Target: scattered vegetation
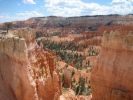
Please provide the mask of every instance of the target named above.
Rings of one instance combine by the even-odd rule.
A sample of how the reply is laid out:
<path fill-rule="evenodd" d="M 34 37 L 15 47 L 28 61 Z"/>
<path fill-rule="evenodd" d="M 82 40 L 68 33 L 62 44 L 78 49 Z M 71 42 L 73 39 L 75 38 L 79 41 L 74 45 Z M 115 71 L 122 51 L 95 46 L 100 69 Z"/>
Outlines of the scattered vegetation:
<path fill-rule="evenodd" d="M 90 57 L 91 56 L 97 56 L 99 54 L 99 50 L 94 48 L 95 47 L 90 47 L 88 51 Z"/>
<path fill-rule="evenodd" d="M 53 36 L 58 36 L 62 33 L 58 32 L 54 32 L 50 35 Z"/>
<path fill-rule="evenodd" d="M 82 46 L 79 44 L 72 41 L 70 42 L 71 41 L 62 42 L 58 43 L 53 41 L 47 40 L 46 39 L 43 43 L 44 47 L 45 48 L 49 49 L 55 52 L 61 59 L 62 60 L 64 60 L 67 64 L 71 64 L 72 65 L 76 68 L 81 70 L 82 68 L 86 68 L 91 66 L 89 61 L 86 61 L 86 59 L 85 55 L 84 55 L 78 52 L 81 50 L 84 51 L 81 49 L 86 48 L 88 47 L 86 46 Z M 91 47 L 93 46 L 89 47 L 88 54 L 90 56 L 97 56 L 99 53 L 99 51 L 93 47 Z M 56 32 L 55 34 L 57 34 Z M 84 63 L 86 64 L 83 64 Z"/>
<path fill-rule="evenodd" d="M 4 23 L 4 27 L 6 30 L 8 34 L 9 29 L 12 28 L 13 24 L 11 22 L 8 22 Z"/>
<path fill-rule="evenodd" d="M 63 43 L 57 43 L 49 41 L 45 41 L 44 44 L 44 48 L 47 48 L 55 52 L 56 52 L 56 54 L 60 56 L 60 58 L 66 62 L 66 63 L 71 64 L 75 66 L 75 68 L 80 69 L 81 69 L 88 66 L 89 68 L 89 64 L 90 63 L 85 63 L 88 64 L 88 65 L 84 66 L 83 67 L 83 62 L 85 59 L 85 57 L 77 52 L 77 50 L 76 52 L 77 48 L 80 48 L 78 46 L 71 42 L 72 43 L 67 42 Z M 69 49 L 70 51 L 71 52 L 68 51 Z"/>
<path fill-rule="evenodd" d="M 65 67 L 67 70 L 68 66 L 69 65 L 70 65 L 74 67 L 79 70 L 83 71 L 84 69 L 88 69 L 91 68 L 92 65 L 90 65 L 91 63 L 87 59 L 88 56 L 97 56 L 99 54 L 99 50 L 96 48 L 92 46 L 88 45 L 79 44 L 78 42 L 71 41 L 59 42 L 55 42 L 49 39 L 50 40 L 47 39 L 43 40 L 43 47 L 53 51 L 54 52 L 59 56 L 59 60 L 62 60 L 66 62 L 67 63 Z M 78 82 L 74 79 L 75 71 L 72 71 L 71 74 L 71 78 L 67 80 L 71 81 L 70 82 L 70 84 L 66 83 L 65 82 L 68 76 L 64 75 L 64 73 L 61 73 L 61 78 L 62 86 L 63 90 L 61 91 L 67 91 L 68 88 L 74 89 L 72 90 L 74 91 L 76 95 L 84 95 L 86 96 L 90 94 L 91 93 L 91 89 L 89 85 L 87 80 L 89 79 L 83 77 L 79 77 L 79 81 Z M 60 33 L 56 33 L 56 32 L 51 35 L 54 36 L 61 34 Z M 85 52 L 87 53 L 84 53 L 83 51 L 86 50 Z M 88 73 L 87 70 L 86 71 L 86 73 Z"/>
<path fill-rule="evenodd" d="M 72 41 L 67 42 L 69 41 L 67 41 L 59 43 L 53 42 L 55 41 L 45 40 L 44 42 L 44 46 L 49 49 L 51 50 L 55 50 L 56 51 L 60 49 L 61 50 L 68 50 L 77 51 L 81 51 L 85 48 L 87 48 L 87 46 L 85 45 L 81 45 Z"/>
<path fill-rule="evenodd" d="M 86 82 L 85 78 L 81 77 L 80 76 L 79 81 L 77 84 L 74 80 L 72 83 L 72 87 L 76 94 L 77 95 L 90 95 L 88 94 L 92 91 L 90 91 L 90 87 L 86 84 Z"/>

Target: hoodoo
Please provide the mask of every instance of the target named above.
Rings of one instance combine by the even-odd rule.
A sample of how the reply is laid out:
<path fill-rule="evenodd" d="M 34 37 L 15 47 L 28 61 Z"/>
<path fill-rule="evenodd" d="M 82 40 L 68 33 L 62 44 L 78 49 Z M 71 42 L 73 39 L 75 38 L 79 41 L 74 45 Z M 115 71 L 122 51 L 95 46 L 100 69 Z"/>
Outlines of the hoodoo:
<path fill-rule="evenodd" d="M 133 75 L 132 77 L 133 71 L 133 36 L 132 32 L 124 33 L 123 33 L 116 31 L 111 31 L 113 32 L 105 33 L 104 34 L 102 44 L 102 48 L 101 53 L 98 59 L 97 66 L 94 67 L 92 73 L 91 85 L 92 87 L 92 100 L 133 100 Z"/>
<path fill-rule="evenodd" d="M 11 33 L 10 33 L 4 36 L 0 37 L 0 100 L 58 100 L 59 97 L 61 93 L 59 81 L 59 76 L 55 70 L 54 63 L 54 56 L 46 51 L 45 51 L 40 47 L 37 44 L 35 40 L 35 35 L 33 30 L 29 29 L 20 29 L 15 32 Z"/>

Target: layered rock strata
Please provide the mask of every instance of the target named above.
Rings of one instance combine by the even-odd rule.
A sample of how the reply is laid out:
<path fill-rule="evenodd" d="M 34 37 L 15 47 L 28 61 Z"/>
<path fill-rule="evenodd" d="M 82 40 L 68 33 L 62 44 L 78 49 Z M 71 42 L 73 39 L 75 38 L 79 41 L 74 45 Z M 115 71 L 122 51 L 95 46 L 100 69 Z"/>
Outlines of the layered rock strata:
<path fill-rule="evenodd" d="M 0 37 L 0 100 L 58 100 L 59 97 L 61 93 L 59 76 L 57 72 L 55 71 L 54 56 L 49 53 L 48 52 L 43 50 L 40 46 L 38 46 L 35 40 L 35 36 L 34 31 L 33 31 L 29 29 L 23 29 L 19 30 L 15 31 L 17 32 L 7 34 L 7 35 Z"/>
<path fill-rule="evenodd" d="M 104 33 L 104 36 L 102 42 L 102 48 L 101 53 L 98 59 L 97 65 L 93 68 L 91 80 L 92 92 L 92 100 L 133 100 L 133 60 L 133 33 L 131 32 L 130 32 L 127 34 L 122 34 L 117 31 L 113 31 L 109 33 Z"/>

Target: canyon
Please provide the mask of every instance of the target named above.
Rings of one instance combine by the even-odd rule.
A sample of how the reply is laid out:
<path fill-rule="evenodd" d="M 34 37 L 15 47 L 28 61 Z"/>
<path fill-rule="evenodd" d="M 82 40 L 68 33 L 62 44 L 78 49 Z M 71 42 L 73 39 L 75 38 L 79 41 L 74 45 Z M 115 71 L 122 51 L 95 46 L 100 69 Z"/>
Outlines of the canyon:
<path fill-rule="evenodd" d="M 12 22 L 12 27 L 7 34 L 4 23 L 0 24 L 1 33 L 0 36 L 0 100 L 66 100 L 133 100 L 133 87 L 132 83 L 133 79 L 132 75 L 133 59 L 133 15 L 127 15 L 123 16 L 119 15 L 100 15 L 98 16 L 92 16 L 70 17 L 55 17 L 57 16 L 41 17 L 31 18 L 27 20 L 23 21 L 16 21 Z"/>

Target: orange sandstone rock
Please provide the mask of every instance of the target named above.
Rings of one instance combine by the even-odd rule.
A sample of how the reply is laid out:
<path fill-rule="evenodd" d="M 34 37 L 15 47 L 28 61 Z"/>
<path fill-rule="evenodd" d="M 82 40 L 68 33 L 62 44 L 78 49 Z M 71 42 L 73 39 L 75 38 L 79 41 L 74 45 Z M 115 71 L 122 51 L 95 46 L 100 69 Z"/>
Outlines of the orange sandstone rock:
<path fill-rule="evenodd" d="M 42 48 L 38 46 L 35 40 L 34 32 L 30 29 L 20 29 L 22 30 L 17 30 L 15 33 L 9 34 L 5 36 L 0 38 L 0 100 L 58 100 L 59 97 L 61 93 L 60 91 L 59 76 L 56 72 L 54 66 L 54 57 L 50 54 L 42 49 Z M 51 58 L 49 60 L 49 62 L 47 58 Z"/>
<path fill-rule="evenodd" d="M 104 35 L 102 43 L 102 48 L 100 56 L 99 56 L 97 65 L 93 68 L 91 80 L 92 92 L 92 100 L 132 100 L 133 98 L 133 75 L 132 77 L 133 69 L 133 36 L 132 32 L 131 32 L 127 34 L 122 34 L 117 31 L 113 31 L 109 33 L 104 33 Z"/>

